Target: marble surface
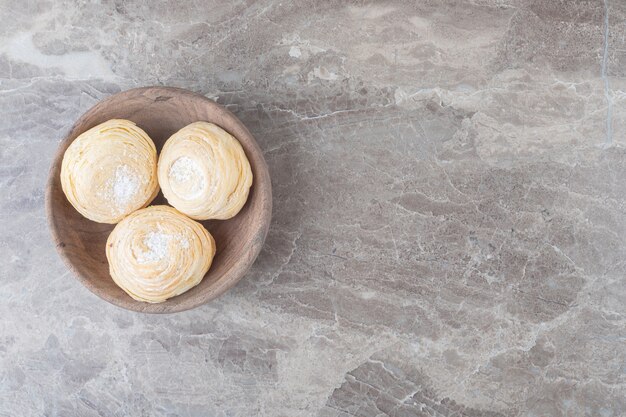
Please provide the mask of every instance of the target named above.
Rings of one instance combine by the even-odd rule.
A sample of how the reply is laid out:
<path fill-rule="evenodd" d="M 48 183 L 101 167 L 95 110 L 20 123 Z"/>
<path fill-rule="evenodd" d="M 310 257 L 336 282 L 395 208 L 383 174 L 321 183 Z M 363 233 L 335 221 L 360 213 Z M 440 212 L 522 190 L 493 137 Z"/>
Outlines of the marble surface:
<path fill-rule="evenodd" d="M 0 416 L 604 416 L 626 416 L 626 3 L 620 0 L 472 0 L 279 2 L 275 0 L 242 1 L 0 1 L 0 300 Z M 244 121 L 261 145 L 271 171 L 274 193 L 274 218 L 265 247 L 250 273 L 236 288 L 215 302 L 188 312 L 163 316 L 135 314 L 109 305 L 88 292 L 66 270 L 50 242 L 44 211 L 44 187 L 50 161 L 60 139 L 80 114 L 106 96 L 135 86 L 174 85 L 200 92 L 227 106 Z"/>

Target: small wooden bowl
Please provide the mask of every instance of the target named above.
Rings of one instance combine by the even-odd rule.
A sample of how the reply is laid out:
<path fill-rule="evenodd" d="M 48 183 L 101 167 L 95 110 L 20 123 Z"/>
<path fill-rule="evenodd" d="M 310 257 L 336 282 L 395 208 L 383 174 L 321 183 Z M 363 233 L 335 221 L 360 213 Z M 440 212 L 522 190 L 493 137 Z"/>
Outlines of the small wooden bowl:
<path fill-rule="evenodd" d="M 113 304 L 131 310 L 149 313 L 171 313 L 193 308 L 217 297 L 236 284 L 250 268 L 261 249 L 270 224 L 272 204 L 270 179 L 266 163 L 261 150 L 253 137 L 243 124 L 229 111 L 205 97 L 183 89 L 164 87 L 149 87 L 129 90 L 104 99 L 83 115 L 75 124 L 59 147 L 50 170 L 46 192 L 46 210 L 50 229 L 60 256 L 81 283 L 96 295 Z M 208 121 L 216 124 L 235 136 L 241 143 L 250 162 L 254 178 L 249 197 L 245 206 L 234 218 L 224 221 L 206 221 L 202 223 L 216 240 L 217 251 L 211 267 L 200 284 L 187 292 L 159 304 L 152 304 L 135 301 L 115 284 L 109 274 L 109 268 L 105 253 L 106 240 L 114 225 L 96 223 L 83 217 L 70 205 L 61 188 L 60 177 L 61 164 L 64 153 L 72 141 L 83 132 L 101 123 L 114 118 L 130 119 L 147 132 L 155 143 L 158 151 L 172 134 L 188 124 L 197 121 Z M 167 204 L 160 193 L 152 204 Z"/>

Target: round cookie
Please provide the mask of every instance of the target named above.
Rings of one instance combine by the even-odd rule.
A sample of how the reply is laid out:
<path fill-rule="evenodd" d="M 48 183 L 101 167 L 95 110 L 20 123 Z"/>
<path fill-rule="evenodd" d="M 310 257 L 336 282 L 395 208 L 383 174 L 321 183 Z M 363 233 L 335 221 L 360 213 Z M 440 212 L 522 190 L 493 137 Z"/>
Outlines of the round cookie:
<path fill-rule="evenodd" d="M 107 240 L 106 251 L 111 276 L 116 284 L 135 300 L 153 303 L 158 303 L 185 292 L 199 284 L 210 267 L 216 250 L 214 239 L 202 225 L 168 206 L 151 206 L 133 213 L 117 224 Z"/>
<path fill-rule="evenodd" d="M 70 145 L 65 152 L 62 163 L 60 176 L 62 188 L 68 200 L 77 211 L 90 220 L 101 223 L 116 223 L 132 212 L 148 205 L 157 195 L 159 188 L 157 176 L 157 160 L 156 147 L 148 135 L 131 121 L 119 119 L 113 119 L 94 127 L 78 136 Z"/>
<path fill-rule="evenodd" d="M 230 134 L 215 124 L 204 122 L 195 122 L 183 128 L 171 136 L 166 142 L 161 152 L 158 163 L 158 179 L 164 195 L 168 202 L 181 212 L 196 220 L 219 219 L 228 219 L 236 215 L 246 202 L 253 179 L 250 164 L 240 143 Z"/>

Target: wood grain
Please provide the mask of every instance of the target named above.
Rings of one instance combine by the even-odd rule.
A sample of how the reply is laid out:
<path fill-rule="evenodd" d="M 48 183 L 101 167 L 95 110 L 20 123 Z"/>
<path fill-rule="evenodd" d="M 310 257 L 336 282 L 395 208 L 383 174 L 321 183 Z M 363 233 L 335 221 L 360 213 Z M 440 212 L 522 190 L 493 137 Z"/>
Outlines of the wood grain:
<path fill-rule="evenodd" d="M 50 229 L 60 256 L 78 279 L 91 291 L 106 301 L 130 310 L 149 313 L 172 313 L 196 307 L 217 297 L 236 284 L 250 268 L 261 249 L 270 224 L 272 207 L 271 184 L 267 167 L 261 150 L 253 137 L 243 124 L 225 108 L 202 96 L 183 89 L 167 87 L 147 87 L 129 90 L 104 99 L 83 115 L 75 124 L 61 143 L 55 156 L 50 170 L 46 191 L 46 210 Z M 207 121 L 217 124 L 237 138 L 242 145 L 249 160 L 254 176 L 254 180 L 247 203 L 236 217 L 223 221 L 207 221 L 201 222 L 216 239 L 217 251 L 212 266 L 199 285 L 185 293 L 159 304 L 151 304 L 135 301 L 119 288 L 111 279 L 105 253 L 105 243 L 113 225 L 95 223 L 83 217 L 70 205 L 62 191 L 59 176 L 63 154 L 72 141 L 83 132 L 111 118 L 124 118 L 132 121 L 145 130 L 154 141 L 159 152 L 169 136 L 192 121 Z M 167 204 L 160 193 L 152 204 Z"/>

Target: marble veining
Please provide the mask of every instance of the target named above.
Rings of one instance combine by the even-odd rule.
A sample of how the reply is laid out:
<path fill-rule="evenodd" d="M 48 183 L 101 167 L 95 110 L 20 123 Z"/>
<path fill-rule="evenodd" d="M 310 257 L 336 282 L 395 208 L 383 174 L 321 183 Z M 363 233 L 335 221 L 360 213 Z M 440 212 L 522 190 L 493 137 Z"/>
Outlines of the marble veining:
<path fill-rule="evenodd" d="M 626 2 L 615 0 L 477 0 L 280 2 L 273 0 L 218 2 L 158 0 L 89 2 L 42 0 L 0 3 L 0 253 L 0 416 L 522 416 L 624 416 L 626 407 Z M 44 210 L 44 188 L 49 164 L 60 139 L 82 113 L 107 95 L 146 84 L 176 86 L 202 93 L 231 109 L 257 138 L 270 168 L 274 194 L 274 217 L 265 247 L 249 275 L 221 299 L 194 310 L 164 317 L 123 311 L 96 298 L 71 277 L 57 255 L 48 235 Z"/>

